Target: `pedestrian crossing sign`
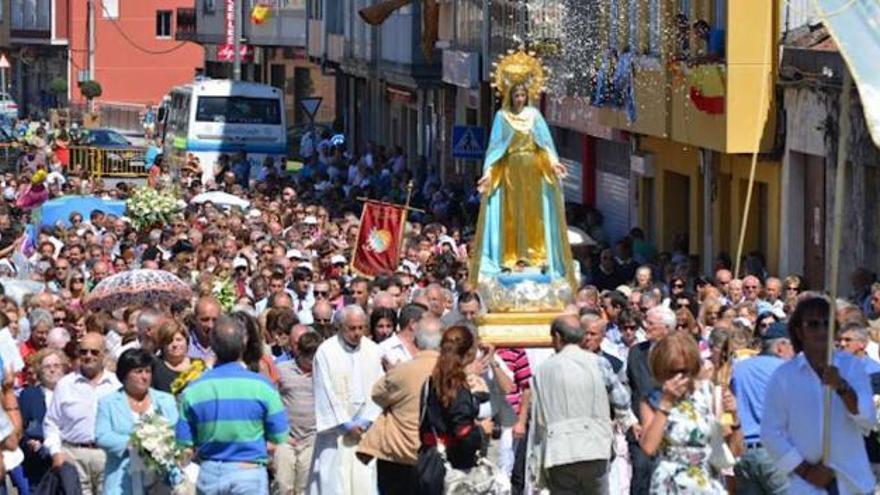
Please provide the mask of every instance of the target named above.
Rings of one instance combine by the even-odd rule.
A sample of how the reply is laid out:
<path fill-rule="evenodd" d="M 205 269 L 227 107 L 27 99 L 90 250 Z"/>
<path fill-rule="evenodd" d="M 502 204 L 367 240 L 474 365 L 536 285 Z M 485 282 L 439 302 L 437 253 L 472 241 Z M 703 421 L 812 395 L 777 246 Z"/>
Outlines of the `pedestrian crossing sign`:
<path fill-rule="evenodd" d="M 484 154 L 485 146 L 485 131 L 482 127 L 474 126 L 454 126 L 452 136 L 452 152 L 453 158 L 466 159 L 482 159 Z"/>

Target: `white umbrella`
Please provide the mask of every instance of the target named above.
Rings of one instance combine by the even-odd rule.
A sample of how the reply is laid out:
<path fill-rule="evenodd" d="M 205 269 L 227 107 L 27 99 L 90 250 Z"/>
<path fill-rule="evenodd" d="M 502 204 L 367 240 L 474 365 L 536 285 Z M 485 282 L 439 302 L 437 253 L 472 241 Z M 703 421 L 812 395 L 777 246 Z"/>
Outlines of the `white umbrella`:
<path fill-rule="evenodd" d="M 250 204 L 249 201 L 234 195 L 219 191 L 212 191 L 203 193 L 202 193 L 192 198 L 191 202 L 199 204 L 209 202 L 221 206 L 231 207 L 236 206 L 242 208 L 248 208 Z"/>
<path fill-rule="evenodd" d="M 45 283 L 24 279 L 0 278 L 0 283 L 3 287 L 5 295 L 9 297 L 19 305 L 23 303 L 24 298 L 28 295 L 40 293 L 45 289 Z"/>
<path fill-rule="evenodd" d="M 576 227 L 568 226 L 567 235 L 570 246 L 593 246 L 597 245 L 596 241 L 591 238 L 586 232 Z"/>

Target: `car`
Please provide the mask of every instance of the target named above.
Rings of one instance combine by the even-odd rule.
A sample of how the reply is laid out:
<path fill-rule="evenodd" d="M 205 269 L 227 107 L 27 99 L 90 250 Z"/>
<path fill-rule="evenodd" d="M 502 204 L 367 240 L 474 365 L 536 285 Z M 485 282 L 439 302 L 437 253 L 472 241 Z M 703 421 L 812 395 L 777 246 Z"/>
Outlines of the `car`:
<path fill-rule="evenodd" d="M 84 132 L 84 136 L 81 140 L 82 145 L 100 148 L 111 148 L 115 149 L 134 148 L 136 147 L 122 134 L 112 129 L 100 128 L 98 129 L 89 129 Z"/>
<path fill-rule="evenodd" d="M 12 131 L 4 126 L 0 126 L 0 171 L 6 172 L 15 170 L 16 164 L 21 153 L 21 148 L 17 140 L 13 135 Z"/>
<path fill-rule="evenodd" d="M 19 114 L 19 108 L 17 104 L 9 94 L 5 92 L 0 92 L 0 117 L 7 119 L 14 120 L 18 118 Z"/>
<path fill-rule="evenodd" d="M 85 130 L 79 144 L 86 147 L 104 150 L 103 173 L 143 173 L 145 149 L 134 145 L 124 135 L 112 129 L 100 128 Z"/>

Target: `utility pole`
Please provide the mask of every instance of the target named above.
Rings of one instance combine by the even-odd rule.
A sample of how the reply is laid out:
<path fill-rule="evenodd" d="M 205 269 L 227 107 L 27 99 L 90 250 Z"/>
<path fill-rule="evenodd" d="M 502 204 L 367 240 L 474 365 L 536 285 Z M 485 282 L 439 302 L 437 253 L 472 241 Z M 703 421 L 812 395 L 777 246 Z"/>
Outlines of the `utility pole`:
<path fill-rule="evenodd" d="M 233 81 L 241 81 L 241 47 L 242 25 L 242 0 L 235 0 L 234 3 L 235 7 L 234 20 L 233 58 Z"/>

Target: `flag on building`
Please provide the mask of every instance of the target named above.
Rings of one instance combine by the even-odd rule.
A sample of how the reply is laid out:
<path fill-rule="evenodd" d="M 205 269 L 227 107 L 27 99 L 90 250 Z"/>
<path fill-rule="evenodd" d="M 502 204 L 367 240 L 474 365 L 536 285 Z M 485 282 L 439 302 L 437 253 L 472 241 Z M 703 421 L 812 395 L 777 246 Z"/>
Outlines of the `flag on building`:
<path fill-rule="evenodd" d="M 367 201 L 364 205 L 357 239 L 352 258 L 352 267 L 359 273 L 369 276 L 374 276 L 384 273 L 392 273 L 396 271 L 398 265 L 406 208 L 390 204 Z"/>

